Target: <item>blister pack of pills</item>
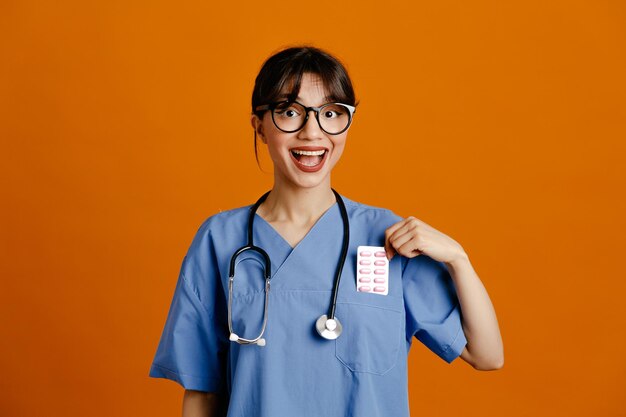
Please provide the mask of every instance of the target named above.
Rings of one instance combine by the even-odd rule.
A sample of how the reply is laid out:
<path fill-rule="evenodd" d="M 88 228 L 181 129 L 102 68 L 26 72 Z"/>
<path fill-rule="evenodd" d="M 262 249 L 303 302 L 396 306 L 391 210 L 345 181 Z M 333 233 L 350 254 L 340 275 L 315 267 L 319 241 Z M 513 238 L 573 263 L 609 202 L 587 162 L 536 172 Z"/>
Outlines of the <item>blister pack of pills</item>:
<path fill-rule="evenodd" d="M 356 287 L 358 292 L 368 292 L 381 295 L 387 295 L 389 287 L 389 263 L 385 252 L 384 247 L 368 246 L 359 246 L 357 250 Z"/>

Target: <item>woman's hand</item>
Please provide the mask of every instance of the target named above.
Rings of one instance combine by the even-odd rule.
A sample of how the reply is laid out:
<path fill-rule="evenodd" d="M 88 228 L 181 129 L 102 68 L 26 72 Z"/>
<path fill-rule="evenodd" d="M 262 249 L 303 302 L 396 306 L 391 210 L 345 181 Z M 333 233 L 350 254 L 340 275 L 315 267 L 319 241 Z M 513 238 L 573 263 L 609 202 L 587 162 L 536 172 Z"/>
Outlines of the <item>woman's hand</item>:
<path fill-rule="evenodd" d="M 457 260 L 467 256 L 461 245 L 453 239 L 413 216 L 410 216 L 405 219 L 393 225 L 386 230 L 385 235 L 385 250 L 389 261 L 397 253 L 408 258 L 412 258 L 424 254 L 435 260 L 450 264 Z"/>
<path fill-rule="evenodd" d="M 454 283 L 463 315 L 462 323 L 465 336 L 468 342 L 460 356 L 478 370 L 491 370 L 500 369 L 504 362 L 503 346 L 495 311 L 486 290 L 471 264 L 467 255 L 459 243 L 425 223 L 413 217 L 409 217 L 388 228 L 385 233 L 385 250 L 389 260 L 397 253 L 406 257 L 411 258 L 424 254 L 437 261 L 444 262 Z"/>

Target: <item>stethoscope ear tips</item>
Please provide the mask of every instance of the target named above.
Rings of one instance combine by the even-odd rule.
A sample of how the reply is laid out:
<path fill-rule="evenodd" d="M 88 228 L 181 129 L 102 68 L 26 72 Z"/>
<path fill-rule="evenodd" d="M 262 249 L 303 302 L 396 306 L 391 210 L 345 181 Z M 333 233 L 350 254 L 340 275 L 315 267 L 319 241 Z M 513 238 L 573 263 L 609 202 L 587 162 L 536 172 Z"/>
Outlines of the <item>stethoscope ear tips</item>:
<path fill-rule="evenodd" d="M 256 344 L 259 346 L 265 346 L 267 341 L 263 338 L 258 339 L 260 340 L 254 341 L 253 341 L 245 339 L 241 339 L 238 335 L 234 333 L 230 333 L 229 340 L 233 342 L 236 342 L 242 344 Z"/>

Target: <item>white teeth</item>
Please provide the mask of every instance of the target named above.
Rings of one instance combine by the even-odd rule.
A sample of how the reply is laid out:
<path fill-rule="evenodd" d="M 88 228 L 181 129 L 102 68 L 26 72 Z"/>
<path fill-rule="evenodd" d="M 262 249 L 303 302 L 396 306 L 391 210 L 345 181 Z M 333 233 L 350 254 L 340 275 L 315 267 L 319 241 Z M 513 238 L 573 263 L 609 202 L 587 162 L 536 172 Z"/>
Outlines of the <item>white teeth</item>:
<path fill-rule="evenodd" d="M 295 150 L 296 149 L 292 150 L 293 154 L 312 156 L 320 156 L 324 154 L 325 150 L 313 151 Z"/>

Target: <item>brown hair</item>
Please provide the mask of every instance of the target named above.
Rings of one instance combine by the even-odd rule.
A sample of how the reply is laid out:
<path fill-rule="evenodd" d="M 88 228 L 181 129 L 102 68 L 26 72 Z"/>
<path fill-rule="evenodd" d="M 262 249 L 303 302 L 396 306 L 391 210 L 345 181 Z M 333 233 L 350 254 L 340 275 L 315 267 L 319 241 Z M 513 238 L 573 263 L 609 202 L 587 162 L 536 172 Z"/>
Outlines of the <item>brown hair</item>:
<path fill-rule="evenodd" d="M 252 96 L 252 112 L 261 118 L 266 110 L 260 111 L 255 111 L 257 106 L 276 102 L 284 96 L 287 90 L 287 100 L 295 100 L 300 90 L 303 74 L 308 73 L 319 76 L 327 92 L 329 100 L 355 106 L 357 105 L 352 83 L 344 66 L 339 60 L 327 52 L 313 46 L 301 46 L 284 49 L 271 56 L 265 61 L 256 78 Z M 254 144 L 256 157 L 258 163 L 257 143 L 255 130 Z"/>

